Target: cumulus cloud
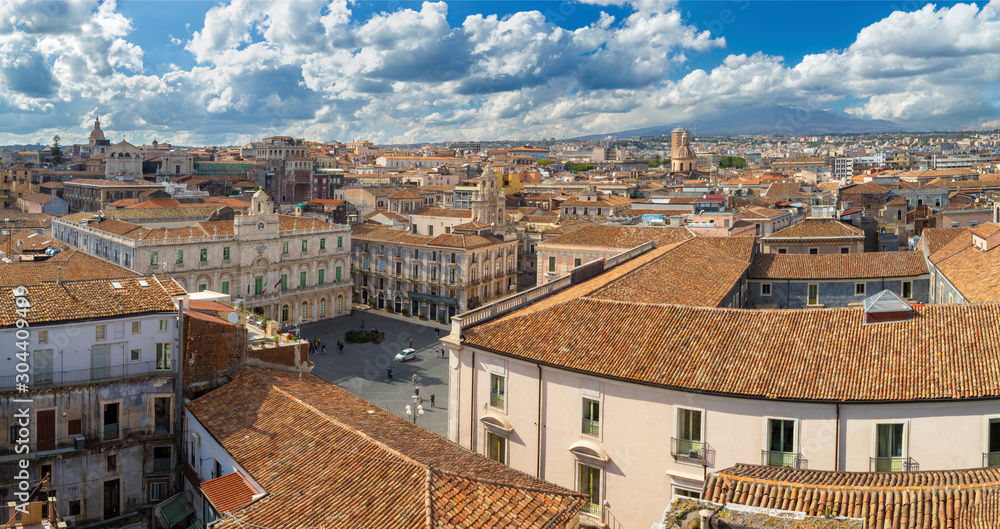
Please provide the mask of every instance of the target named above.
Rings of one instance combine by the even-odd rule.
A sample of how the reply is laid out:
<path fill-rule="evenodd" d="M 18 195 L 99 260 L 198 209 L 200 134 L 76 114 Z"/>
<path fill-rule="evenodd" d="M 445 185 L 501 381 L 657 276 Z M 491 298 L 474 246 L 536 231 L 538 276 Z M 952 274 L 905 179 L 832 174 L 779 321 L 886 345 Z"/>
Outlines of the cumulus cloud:
<path fill-rule="evenodd" d="M 378 141 L 428 141 L 543 136 L 570 136 L 657 125 L 771 103 L 823 109 L 850 96 L 853 114 L 938 129 L 996 122 L 1000 94 L 996 90 L 1000 61 L 1000 7 L 995 3 L 897 12 L 864 28 L 846 48 L 806 56 L 796 64 L 767 54 L 729 55 L 718 66 L 673 77 L 689 55 L 726 46 L 725 40 L 686 22 L 674 2 L 652 0 L 585 0 L 589 3 L 625 9 L 619 18 L 603 12 L 581 27 L 567 27 L 562 18 L 543 11 L 470 15 L 457 24 L 449 23 L 447 3 L 431 2 L 358 17 L 349 0 L 304 0 L 297 2 L 232 0 L 210 8 L 186 41 L 169 35 L 171 45 L 181 45 L 197 65 L 148 71 L 133 26 L 112 1 L 73 0 L 38 2 L 12 0 L 0 4 L 0 118 L 11 124 L 5 131 L 11 139 L 62 127 L 84 129 L 95 112 L 112 129 L 142 138 L 191 143 L 233 143 L 274 133 L 344 140 L 363 135 Z"/>

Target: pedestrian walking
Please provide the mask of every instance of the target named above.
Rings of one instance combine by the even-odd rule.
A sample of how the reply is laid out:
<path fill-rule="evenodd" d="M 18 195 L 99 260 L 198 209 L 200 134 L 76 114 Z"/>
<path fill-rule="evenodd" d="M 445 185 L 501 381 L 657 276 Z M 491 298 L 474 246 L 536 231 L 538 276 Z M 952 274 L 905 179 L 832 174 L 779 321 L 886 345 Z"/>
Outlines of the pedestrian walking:
<path fill-rule="evenodd" d="M 412 338 L 410 338 L 409 341 L 409 347 L 412 348 Z"/>
<path fill-rule="evenodd" d="M 435 333 L 436 337 L 440 337 L 440 330 L 439 328 L 435 328 Z"/>
<path fill-rule="evenodd" d="M 326 355 L 327 354 L 326 350 L 326 346 L 325 344 L 321 346 L 321 353 L 322 355 Z"/>
<path fill-rule="evenodd" d="M 419 387 L 416 387 L 415 390 L 415 395 L 419 396 Z"/>
<path fill-rule="evenodd" d="M 393 377 L 393 372 L 391 368 L 388 368 L 387 371 L 387 377 L 388 379 L 392 379 Z"/>
<path fill-rule="evenodd" d="M 412 377 L 412 381 L 415 385 L 418 381 L 418 376 L 417 374 L 413 374 Z"/>
<path fill-rule="evenodd" d="M 430 400 L 432 408 L 433 407 L 435 407 L 435 394 L 432 393 L 430 396 Z"/>

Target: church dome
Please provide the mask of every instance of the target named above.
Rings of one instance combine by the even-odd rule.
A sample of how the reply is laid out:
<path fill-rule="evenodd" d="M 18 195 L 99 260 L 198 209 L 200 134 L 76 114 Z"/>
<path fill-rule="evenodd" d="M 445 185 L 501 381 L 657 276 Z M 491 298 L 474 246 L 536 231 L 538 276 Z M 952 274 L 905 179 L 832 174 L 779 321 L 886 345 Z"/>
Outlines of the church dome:
<path fill-rule="evenodd" d="M 671 155 L 671 159 L 693 159 L 697 157 L 696 153 L 693 150 L 690 146 L 686 145 L 682 145 L 673 151 Z"/>
<path fill-rule="evenodd" d="M 94 127 L 89 136 L 89 138 L 92 144 L 98 140 L 104 140 L 105 138 L 104 134 L 100 127 L 99 118 L 95 119 L 95 123 Z"/>

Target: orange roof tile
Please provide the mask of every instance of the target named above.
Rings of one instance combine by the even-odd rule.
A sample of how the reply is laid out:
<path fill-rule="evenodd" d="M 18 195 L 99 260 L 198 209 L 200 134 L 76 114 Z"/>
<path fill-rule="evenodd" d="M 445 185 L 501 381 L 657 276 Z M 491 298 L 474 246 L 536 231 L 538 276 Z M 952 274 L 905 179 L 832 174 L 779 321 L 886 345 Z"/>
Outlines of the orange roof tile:
<path fill-rule="evenodd" d="M 760 253 L 755 256 L 749 275 L 750 279 L 862 279 L 886 277 L 909 277 L 929 274 L 922 252 L 908 251 L 898 252 L 873 252 L 849 254 L 825 254 L 821 255 L 799 254 L 770 254 Z"/>
<path fill-rule="evenodd" d="M 312 375 L 245 367 L 233 374 L 233 381 L 186 405 L 194 415 L 268 494 L 265 499 L 235 512 L 241 522 L 223 518 L 217 527 L 234 529 L 251 525 L 267 527 L 315 527 L 318 520 L 348 521 L 350 526 L 410 528 L 439 527 L 471 528 L 564 526 L 578 514 L 586 497 L 537 479 L 469 451 Z"/>
<path fill-rule="evenodd" d="M 235 512 L 251 503 L 253 496 L 259 492 L 246 480 L 246 478 L 238 471 L 200 483 L 201 490 L 220 514 Z"/>

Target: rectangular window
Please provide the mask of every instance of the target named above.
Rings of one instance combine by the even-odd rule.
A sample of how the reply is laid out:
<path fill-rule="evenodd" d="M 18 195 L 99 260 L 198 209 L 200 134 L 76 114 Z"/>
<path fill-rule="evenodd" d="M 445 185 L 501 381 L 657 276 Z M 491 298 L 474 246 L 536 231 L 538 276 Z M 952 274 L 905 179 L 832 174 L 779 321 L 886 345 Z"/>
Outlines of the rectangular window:
<path fill-rule="evenodd" d="M 434 226 L 430 225 L 428 227 L 428 234 L 429 236 L 433 236 L 433 227 Z"/>
<path fill-rule="evenodd" d="M 156 343 L 156 356 L 155 369 L 160 370 L 171 370 L 171 343 Z"/>
<path fill-rule="evenodd" d="M 172 459 L 172 448 L 169 446 L 161 446 L 157 447 L 153 447 L 153 472 L 170 472 L 173 470 Z"/>
<path fill-rule="evenodd" d="M 791 467 L 796 467 L 795 438 L 795 421 L 786 419 L 767 419 L 768 425 L 768 447 L 765 460 L 765 464 L 772 466 Z"/>
<path fill-rule="evenodd" d="M 777 251 L 778 254 L 785 254 L 787 253 L 787 249 L 785 248 L 779 248 Z"/>
<path fill-rule="evenodd" d="M 435 267 L 431 267 L 430 272 L 430 278 L 432 281 L 437 279 L 437 268 Z"/>
<path fill-rule="evenodd" d="M 864 283 L 856 283 L 855 286 L 855 295 L 865 295 L 866 288 L 866 284 Z"/>
<path fill-rule="evenodd" d="M 281 274 L 280 283 L 280 287 L 281 291 L 286 291 L 287 289 L 288 281 L 287 274 Z"/>
<path fill-rule="evenodd" d="M 223 248 L 223 260 L 230 260 L 230 246 L 229 248 L 228 246 Z"/>
<path fill-rule="evenodd" d="M 701 492 L 675 487 L 674 490 L 674 495 L 677 496 L 697 500 L 701 499 Z"/>
<path fill-rule="evenodd" d="M 818 248 L 810 248 L 809 250 L 809 254 L 818 254 Z"/>
<path fill-rule="evenodd" d="M 912 282 L 908 281 L 904 281 L 902 284 L 902 297 L 905 299 L 910 299 L 912 296 Z"/>
<path fill-rule="evenodd" d="M 132 349 L 130 352 L 130 362 L 139 362 L 141 359 L 141 349 Z"/>
<path fill-rule="evenodd" d="M 96 340 L 105 340 L 106 338 L 106 325 L 97 325 L 96 328 Z"/>
<path fill-rule="evenodd" d="M 491 374 L 490 385 L 490 406 L 500 409 L 505 409 L 505 377 L 497 374 Z"/>
<path fill-rule="evenodd" d="M 594 399 L 584 398 L 583 403 L 582 433 L 587 435 L 596 436 L 600 436 L 600 402 Z"/>
<path fill-rule="evenodd" d="M 904 445 L 905 423 L 884 423 L 876 425 L 876 455 L 874 472 L 896 472 L 908 470 L 904 456 L 905 450 Z"/>
<path fill-rule="evenodd" d="M 112 474 L 117 472 L 117 454 L 106 454 L 106 473 Z"/>
<path fill-rule="evenodd" d="M 343 238 L 342 236 L 338 236 L 337 243 L 337 248 L 343 248 Z"/>
<path fill-rule="evenodd" d="M 201 248 L 199 254 L 200 255 L 199 260 L 201 262 L 207 262 L 207 248 Z"/>
<path fill-rule="evenodd" d="M 703 411 L 699 410 L 684 408 L 677 408 L 677 443 L 675 455 L 698 460 L 704 459 L 705 453 L 705 445 L 703 437 Z"/>
<path fill-rule="evenodd" d="M 50 349 L 46 350 L 36 350 L 32 352 L 32 357 L 34 365 L 34 382 L 38 384 L 51 384 L 53 380 L 53 350 Z"/>
<path fill-rule="evenodd" d="M 175 253 L 175 264 L 179 264 L 177 265 L 183 264 L 183 251 L 178 249 Z"/>
<path fill-rule="evenodd" d="M 149 484 L 149 503 L 160 502 L 167 499 L 167 488 L 168 483 L 165 481 L 151 481 Z"/>
<path fill-rule="evenodd" d="M 302 240 L 301 245 L 301 251 L 303 252 L 307 252 L 308 248 L 307 240 Z"/>
<path fill-rule="evenodd" d="M 556 257 L 552 256 L 550 258 L 549 256 L 548 267 L 548 271 L 551 272 L 555 272 L 556 268 Z"/>
<path fill-rule="evenodd" d="M 40 344 L 47 344 L 47 330 L 41 330 L 37 331 L 37 343 Z"/>
<path fill-rule="evenodd" d="M 150 255 L 150 263 L 148 263 L 152 266 L 157 266 L 158 264 L 158 253 L 156 252 L 151 252 Z"/>
<path fill-rule="evenodd" d="M 574 261 L 574 267 L 578 267 L 581 266 L 581 259 L 579 258 L 575 258 Z"/>
<path fill-rule="evenodd" d="M 221 293 L 224 294 L 229 294 L 229 281 L 222 281 L 221 284 Z"/>
<path fill-rule="evenodd" d="M 578 491 L 588 496 L 588 500 L 583 509 L 583 512 L 595 516 L 600 516 L 601 508 L 601 470 L 584 464 L 579 464 L 579 486 Z"/>
<path fill-rule="evenodd" d="M 769 283 L 762 283 L 760 284 L 761 292 L 760 290 L 761 294 L 762 297 L 766 297 L 771 295 L 771 284 Z"/>
<path fill-rule="evenodd" d="M 302 271 L 299 278 L 300 288 L 302 288 L 306 287 L 306 276 L 307 272 L 303 271 Z"/>
<path fill-rule="evenodd" d="M 339 281 L 338 282 L 342 280 L 342 267 L 338 266 L 335 269 L 335 281 Z"/>
<path fill-rule="evenodd" d="M 131 330 L 132 334 L 139 334 L 141 331 L 141 322 L 136 321 L 138 322 L 132 322 L 131 325 Z"/>
<path fill-rule="evenodd" d="M 317 284 L 319 285 L 323 285 L 324 284 L 325 276 L 325 270 L 323 269 L 319 269 L 318 272 Z"/>
<path fill-rule="evenodd" d="M 325 238 L 321 238 L 319 242 L 319 248 L 320 250 L 324 250 L 326 249 Z"/>
<path fill-rule="evenodd" d="M 503 464 L 507 464 L 507 439 L 491 432 L 487 432 L 487 457 L 490 459 Z"/>
<path fill-rule="evenodd" d="M 808 287 L 808 302 L 807 300 L 808 305 L 819 305 L 818 298 L 818 284 L 809 284 Z"/>
<path fill-rule="evenodd" d="M 288 243 L 287 241 L 283 241 L 282 244 L 282 254 L 288 254 Z"/>
<path fill-rule="evenodd" d="M 160 319 L 162 320 L 159 320 L 159 331 L 162 332 L 166 332 L 168 329 L 168 320 L 164 319 Z"/>
<path fill-rule="evenodd" d="M 114 339 L 120 339 L 124 338 L 124 323 L 116 323 L 112 325 L 112 333 Z"/>
<path fill-rule="evenodd" d="M 119 431 L 118 426 L 118 419 L 119 403 L 115 402 L 116 403 L 109 403 L 104 405 L 103 414 L 103 439 L 108 440 L 117 439 Z"/>
<path fill-rule="evenodd" d="M 986 465 L 990 467 L 995 467 L 1000 466 L 1000 418 L 991 418 L 988 423 L 988 435 L 986 461 Z"/>
<path fill-rule="evenodd" d="M 850 250 L 849 247 L 841 247 L 840 249 L 840 253 L 843 254 L 848 254 Z"/>

